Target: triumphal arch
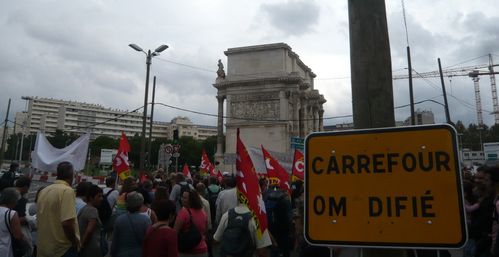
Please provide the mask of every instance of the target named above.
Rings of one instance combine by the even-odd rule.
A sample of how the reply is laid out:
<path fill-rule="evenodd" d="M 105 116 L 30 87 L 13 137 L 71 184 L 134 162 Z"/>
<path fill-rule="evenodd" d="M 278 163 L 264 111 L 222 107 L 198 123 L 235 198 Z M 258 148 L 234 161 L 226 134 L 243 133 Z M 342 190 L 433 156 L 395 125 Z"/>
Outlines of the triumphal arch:
<path fill-rule="evenodd" d="M 291 138 L 303 138 L 311 132 L 323 130 L 323 105 L 326 101 L 323 96 L 314 87 L 314 80 L 316 76 L 309 67 L 302 62 L 297 54 L 286 43 L 278 43 L 243 47 L 231 48 L 224 52 L 227 57 L 227 68 L 226 73 L 223 64 L 219 59 L 217 77 L 213 85 L 218 91 L 217 95 L 218 103 L 218 144 L 215 159 L 220 165 L 220 170 L 232 170 L 235 162 L 236 142 L 236 131 L 238 127 L 241 132 L 241 136 L 247 148 L 258 148 L 262 145 L 267 149 L 275 153 L 290 154 L 292 150 L 290 143 Z M 225 152 L 222 152 L 224 119 L 225 121 Z"/>

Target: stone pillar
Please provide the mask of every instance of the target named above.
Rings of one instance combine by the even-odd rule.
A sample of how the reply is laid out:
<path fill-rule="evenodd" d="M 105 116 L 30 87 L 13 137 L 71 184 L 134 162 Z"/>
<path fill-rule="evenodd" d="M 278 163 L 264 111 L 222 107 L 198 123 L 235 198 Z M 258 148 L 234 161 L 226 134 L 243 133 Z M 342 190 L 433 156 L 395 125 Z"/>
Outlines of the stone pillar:
<path fill-rule="evenodd" d="M 319 118 L 319 127 L 318 131 L 324 131 L 323 122 L 323 117 L 324 111 L 321 107 L 321 110 L 320 108 L 318 112 Z"/>
<path fill-rule="evenodd" d="M 306 122 L 305 118 L 306 118 L 305 114 L 306 110 L 306 106 L 301 105 L 300 109 L 299 110 L 299 137 L 303 137 L 302 138 L 306 135 L 305 128 L 306 130 Z"/>
<path fill-rule="evenodd" d="M 315 132 L 320 131 L 319 122 L 318 108 L 319 107 L 315 106 L 311 109 L 313 110 L 312 114 L 313 112 L 313 131 Z"/>
<path fill-rule="evenodd" d="M 285 91 L 281 91 L 279 92 L 280 108 L 279 112 L 280 116 L 280 119 L 283 120 L 287 120 L 289 116 L 288 115 L 288 107 L 289 105 L 287 100 L 286 93 Z"/>
<path fill-rule="evenodd" d="M 217 148 L 215 156 L 215 162 L 219 162 L 219 165 L 223 163 L 223 151 L 222 153 L 223 147 L 223 118 L 224 114 L 223 107 L 225 96 L 219 96 L 221 95 L 217 96 L 216 95 L 218 102 L 218 112 L 217 133 Z"/>

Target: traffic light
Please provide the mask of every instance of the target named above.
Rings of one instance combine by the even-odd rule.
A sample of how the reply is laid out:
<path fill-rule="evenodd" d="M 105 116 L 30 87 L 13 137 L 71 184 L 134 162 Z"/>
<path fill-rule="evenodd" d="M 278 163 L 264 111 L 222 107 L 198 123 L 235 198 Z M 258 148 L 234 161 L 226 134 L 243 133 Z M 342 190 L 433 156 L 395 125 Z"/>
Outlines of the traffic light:
<path fill-rule="evenodd" d="M 176 130 L 173 130 L 173 140 L 178 140 L 179 138 L 179 133 L 178 129 L 174 129 Z"/>

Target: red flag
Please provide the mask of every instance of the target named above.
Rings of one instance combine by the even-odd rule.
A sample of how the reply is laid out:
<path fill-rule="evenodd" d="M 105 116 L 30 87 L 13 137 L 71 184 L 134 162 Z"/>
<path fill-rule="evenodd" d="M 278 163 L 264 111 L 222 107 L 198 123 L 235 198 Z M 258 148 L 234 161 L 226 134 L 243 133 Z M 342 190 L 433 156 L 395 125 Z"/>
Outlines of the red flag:
<path fill-rule="evenodd" d="M 203 174 L 209 172 L 210 176 L 216 176 L 215 172 L 215 168 L 213 164 L 210 161 L 207 155 L 205 150 L 203 148 L 202 152 L 202 155 L 201 160 L 200 169 Z"/>
<path fill-rule="evenodd" d="M 292 170 L 292 180 L 294 181 L 299 180 L 304 181 L 304 157 L 303 153 L 297 150 L 295 150 L 293 163 Z"/>
<path fill-rule="evenodd" d="M 257 226 L 257 234 L 260 238 L 267 229 L 267 218 L 264 201 L 260 190 L 258 177 L 257 175 L 251 159 L 244 145 L 239 136 L 239 128 L 237 131 L 236 165 L 237 175 L 237 189 L 239 201 L 247 205 L 253 214 L 253 218 Z"/>
<path fill-rule="evenodd" d="M 123 180 L 130 176 L 131 176 L 129 168 L 128 156 L 128 152 L 131 150 L 125 134 L 123 131 L 120 139 L 118 151 L 114 159 L 113 160 L 113 167 L 119 176 L 121 180 Z"/>
<path fill-rule="evenodd" d="M 266 150 L 263 146 L 261 146 L 265 162 L 265 164 L 267 171 L 267 175 L 272 184 L 278 184 L 280 189 L 285 190 L 289 193 L 291 193 L 291 189 L 289 183 L 289 175 L 286 171 Z"/>
<path fill-rule="evenodd" d="M 216 176 L 219 183 L 221 183 L 223 179 L 223 178 L 222 174 L 220 170 L 219 169 Z"/>
<path fill-rule="evenodd" d="M 182 171 L 184 175 L 188 178 L 192 179 L 192 177 L 189 169 L 186 163 L 184 163 L 183 169 Z"/>

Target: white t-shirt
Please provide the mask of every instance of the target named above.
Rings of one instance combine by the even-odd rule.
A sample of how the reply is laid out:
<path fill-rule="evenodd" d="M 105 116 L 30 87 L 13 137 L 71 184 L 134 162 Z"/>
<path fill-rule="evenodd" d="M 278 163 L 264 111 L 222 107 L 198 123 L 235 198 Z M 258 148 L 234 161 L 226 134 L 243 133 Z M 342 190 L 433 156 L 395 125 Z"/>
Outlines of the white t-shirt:
<path fill-rule="evenodd" d="M 224 214 L 230 209 L 234 208 L 234 207 L 238 206 L 238 204 L 236 188 L 235 187 L 233 188 L 224 190 L 220 192 L 217 198 L 216 203 L 216 215 L 215 220 L 218 225 L 223 214 Z"/>
<path fill-rule="evenodd" d="M 118 196 L 119 198 L 119 194 L 118 190 L 114 190 L 114 191 L 110 193 L 107 197 L 108 202 L 111 208 L 112 209 L 113 209 L 116 203 Z M 109 191 L 113 189 L 114 188 L 112 188 L 107 187 L 103 189 L 103 196 L 105 196 Z"/>
<path fill-rule="evenodd" d="M 269 233 L 267 229 L 261 237 L 262 238 L 258 238 L 257 231 L 257 227 L 252 217 L 248 223 L 248 228 L 250 232 L 257 249 L 260 249 L 272 245 Z M 220 242 L 222 238 L 223 233 L 227 227 L 228 221 L 228 211 L 222 215 L 222 216 L 217 229 L 214 235 L 214 240 Z M 237 214 L 242 214 L 249 213 L 250 211 L 247 206 L 241 204 L 234 208 L 234 209 Z"/>
<path fill-rule="evenodd" d="M 13 257 L 13 255 L 11 243 L 11 236 L 5 222 L 5 215 L 7 214 L 8 208 L 0 206 L 0 256 L 11 257 Z M 9 220 L 11 221 L 13 217 L 16 213 L 14 210 L 11 210 Z"/>

